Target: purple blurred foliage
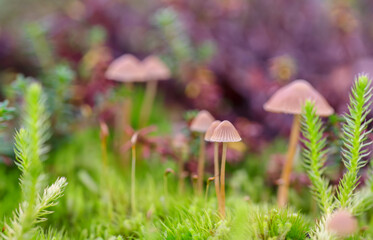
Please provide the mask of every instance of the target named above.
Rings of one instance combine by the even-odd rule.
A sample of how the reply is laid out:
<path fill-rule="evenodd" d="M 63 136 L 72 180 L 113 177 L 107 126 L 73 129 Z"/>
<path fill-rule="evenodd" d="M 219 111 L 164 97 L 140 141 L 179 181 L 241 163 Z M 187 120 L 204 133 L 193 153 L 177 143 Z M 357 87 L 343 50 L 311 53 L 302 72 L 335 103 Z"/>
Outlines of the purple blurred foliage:
<path fill-rule="evenodd" d="M 78 104 L 94 104 L 95 97 L 115 85 L 106 80 L 103 73 L 112 59 L 124 53 L 133 53 L 141 58 L 153 53 L 167 57 L 172 54 L 170 42 L 164 36 L 155 22 L 154 17 L 159 9 L 170 8 L 176 13 L 184 28 L 193 48 L 206 41 L 213 42 L 215 52 L 212 58 L 204 64 L 193 64 L 193 59 L 176 63 L 175 77 L 181 81 L 170 81 L 161 84 L 160 88 L 164 90 L 173 89 L 167 92 L 166 99 L 175 100 L 187 108 L 208 109 L 217 119 L 227 119 L 235 122 L 246 143 L 254 150 L 261 149 L 267 140 L 278 134 L 288 134 L 292 118 L 286 115 L 267 113 L 262 108 L 264 102 L 280 87 L 295 79 L 302 78 L 311 82 L 327 99 L 339 114 L 346 109 L 347 95 L 354 77 L 359 72 L 372 72 L 373 60 L 373 28 L 371 27 L 373 2 L 368 0 L 346 2 L 342 1 L 288 0 L 227 0 L 223 1 L 207 0 L 124 1 L 112 0 L 85 0 L 71 2 L 61 9 L 43 18 L 41 22 L 47 22 L 47 31 L 57 58 L 68 60 L 78 71 L 86 55 L 91 51 L 97 51 L 102 58 L 95 61 L 87 76 L 79 74 L 75 83 Z M 22 41 L 14 38 L 3 31 L 0 37 L 0 68 L 23 72 L 28 71 L 35 72 L 38 67 L 29 57 L 23 58 L 27 50 L 18 47 Z M 90 41 L 90 33 L 93 26 L 102 26 L 106 33 L 106 40 L 95 45 Z"/>

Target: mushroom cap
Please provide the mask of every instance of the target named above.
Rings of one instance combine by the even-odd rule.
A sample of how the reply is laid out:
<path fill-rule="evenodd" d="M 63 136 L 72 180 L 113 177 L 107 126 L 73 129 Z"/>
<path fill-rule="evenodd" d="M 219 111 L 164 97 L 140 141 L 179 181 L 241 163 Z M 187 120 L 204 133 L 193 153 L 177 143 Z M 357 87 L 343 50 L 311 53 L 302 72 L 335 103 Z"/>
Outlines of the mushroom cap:
<path fill-rule="evenodd" d="M 211 137 L 213 134 L 216 128 L 221 122 L 222 121 L 216 120 L 215 121 L 211 123 L 205 134 L 205 141 L 210 141 Z"/>
<path fill-rule="evenodd" d="M 162 60 L 156 56 L 151 55 L 144 59 L 142 63 L 145 70 L 146 78 L 147 81 L 149 81 L 166 80 L 170 78 L 171 74 L 169 69 L 166 65 Z"/>
<path fill-rule="evenodd" d="M 343 237 L 350 235 L 356 232 L 358 228 L 358 224 L 356 218 L 349 212 L 345 210 L 338 210 L 335 212 L 330 216 L 329 217 L 327 221 L 327 228 L 329 232 L 332 232 L 337 235 Z"/>
<path fill-rule="evenodd" d="M 241 138 L 238 132 L 231 122 L 225 120 L 218 125 L 213 133 L 213 134 L 210 139 L 211 142 L 237 142 L 241 141 Z"/>
<path fill-rule="evenodd" d="M 207 131 L 207 130 L 211 124 L 215 119 L 214 118 L 208 111 L 205 110 L 201 110 L 193 120 L 190 127 L 191 131 L 203 133 Z"/>
<path fill-rule="evenodd" d="M 114 60 L 109 66 L 105 74 L 106 78 L 117 81 L 124 82 L 134 82 L 143 81 L 145 77 L 145 71 L 139 60 L 134 56 L 130 54 L 125 54 L 120 57 Z"/>
<path fill-rule="evenodd" d="M 296 80 L 291 83 L 279 89 L 264 105 L 264 109 L 267 111 L 277 113 L 300 114 L 302 113 L 303 107 L 306 101 L 309 100 L 314 102 L 317 115 L 324 116 L 328 116 L 334 113 L 334 109 L 327 103 L 326 99 L 311 86 L 307 81 L 303 80 Z"/>

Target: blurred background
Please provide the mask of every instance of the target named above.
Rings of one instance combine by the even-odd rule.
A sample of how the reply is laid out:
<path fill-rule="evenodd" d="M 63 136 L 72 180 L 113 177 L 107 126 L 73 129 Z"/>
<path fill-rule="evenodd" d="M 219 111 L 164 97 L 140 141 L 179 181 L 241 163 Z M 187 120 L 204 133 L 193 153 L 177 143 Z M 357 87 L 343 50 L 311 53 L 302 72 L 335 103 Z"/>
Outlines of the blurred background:
<path fill-rule="evenodd" d="M 0 84 L 2 97 L 10 97 L 9 85 L 13 83 L 13 89 L 17 87 L 15 81 L 19 73 L 42 80 L 45 85 L 59 89 L 61 97 L 55 104 L 70 103 L 75 110 L 85 106 L 91 108 L 99 104 L 100 98 L 119 85 L 105 79 L 104 72 L 111 61 L 122 54 L 130 53 L 142 59 L 151 54 L 159 55 L 172 70 L 173 81 L 162 82 L 160 87 L 166 104 L 179 109 L 208 109 L 216 118 L 233 120 L 241 128 L 247 140 L 270 139 L 278 134 L 287 134 L 291 123 L 288 116 L 277 114 L 268 114 L 263 111 L 263 103 L 280 87 L 295 79 L 305 79 L 324 95 L 338 113 L 344 112 L 347 93 L 356 74 L 363 71 L 368 73 L 372 71 L 373 35 L 372 18 L 373 2 L 369 0 L 315 0 L 298 1 L 294 0 L 265 1 L 259 0 L 166 0 L 162 1 L 122 0 L 77 0 L 57 1 L 37 0 L 30 4 L 20 0 L 0 0 Z M 61 75 L 59 79 L 48 77 L 54 71 Z"/>

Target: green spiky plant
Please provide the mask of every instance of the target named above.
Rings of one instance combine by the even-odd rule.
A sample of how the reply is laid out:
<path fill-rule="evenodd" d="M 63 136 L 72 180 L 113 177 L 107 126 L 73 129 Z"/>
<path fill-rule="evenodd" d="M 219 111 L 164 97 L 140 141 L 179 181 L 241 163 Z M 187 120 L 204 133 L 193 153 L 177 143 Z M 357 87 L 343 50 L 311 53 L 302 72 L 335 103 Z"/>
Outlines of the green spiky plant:
<path fill-rule="evenodd" d="M 45 188 L 46 175 L 43 171 L 42 161 L 46 158 L 46 154 L 48 150 L 46 143 L 50 136 L 49 129 L 50 124 L 48 120 L 49 114 L 47 113 L 45 104 L 46 100 L 43 94 L 41 85 L 37 83 L 31 83 L 29 86 L 25 96 L 25 103 L 23 117 L 23 127 L 16 133 L 15 140 L 15 152 L 17 160 L 16 164 L 21 171 L 20 182 L 22 193 L 22 201 L 17 210 L 15 210 L 13 218 L 9 222 L 5 224 L 5 232 L 0 234 L 3 238 L 11 240 L 22 239 L 35 239 L 36 234 L 38 233 L 36 225 L 37 224 L 46 220 L 45 216 L 51 213 L 49 208 L 57 204 L 57 200 L 62 196 L 65 187 L 67 183 L 65 178 L 58 178 L 55 183 Z"/>
<path fill-rule="evenodd" d="M 369 154 L 367 147 L 372 143 L 368 140 L 368 136 L 371 131 L 367 129 L 370 120 L 366 119 L 370 110 L 372 94 L 371 91 L 371 83 L 366 75 L 359 75 L 352 89 L 348 111 L 344 116 L 343 132 L 342 139 L 343 143 L 342 154 L 344 164 L 347 169 L 337 188 L 336 194 L 333 192 L 328 180 L 322 175 L 325 170 L 324 166 L 327 156 L 326 139 L 323 137 L 324 131 L 321 120 L 316 114 L 314 105 L 311 101 L 305 103 L 302 125 L 302 132 L 305 138 L 304 142 L 305 146 L 303 153 L 308 174 L 312 183 L 312 192 L 319 205 L 323 215 L 316 228 L 312 233 L 312 239 L 333 239 L 336 237 L 326 229 L 327 220 L 331 213 L 338 209 L 344 209 L 356 216 L 373 206 L 373 196 L 370 181 L 366 187 L 358 191 L 356 190 L 360 176 L 358 171 L 367 164 L 365 158 Z"/>
<path fill-rule="evenodd" d="M 13 115 L 12 115 L 14 111 L 14 108 L 8 106 L 9 102 L 6 100 L 2 102 L 0 102 L 0 131 L 4 126 L 6 121 L 11 120 Z"/>

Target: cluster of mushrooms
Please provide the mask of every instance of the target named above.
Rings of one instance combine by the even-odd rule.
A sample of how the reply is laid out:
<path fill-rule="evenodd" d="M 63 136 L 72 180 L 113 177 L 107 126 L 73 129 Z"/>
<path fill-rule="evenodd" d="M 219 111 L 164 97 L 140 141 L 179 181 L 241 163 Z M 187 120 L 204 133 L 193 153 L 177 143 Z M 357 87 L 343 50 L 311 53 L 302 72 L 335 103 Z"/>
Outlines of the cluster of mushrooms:
<path fill-rule="evenodd" d="M 283 167 L 280 181 L 277 199 L 278 206 L 282 207 L 287 204 L 290 178 L 300 133 L 300 124 L 302 109 L 306 101 L 310 100 L 314 102 L 317 116 L 328 116 L 334 113 L 333 109 L 327 102 L 320 93 L 317 92 L 307 81 L 301 80 L 296 80 L 280 89 L 264 104 L 264 108 L 267 112 L 293 114 L 294 118 L 290 136 L 289 148 L 287 154 L 286 161 Z M 218 208 L 220 213 L 223 218 L 225 217 L 225 170 L 227 143 L 241 141 L 241 137 L 233 125 L 228 121 L 221 122 L 217 120 L 215 121 L 211 114 L 204 110 L 201 110 L 191 123 L 191 131 L 199 133 L 200 137 L 200 148 L 198 164 L 198 182 L 197 186 L 199 195 L 203 189 L 203 180 L 205 157 L 205 141 L 210 142 L 214 142 L 214 164 L 215 186 L 218 202 Z M 219 174 L 219 143 L 223 143 L 222 150 L 221 165 L 221 169 Z"/>
<path fill-rule="evenodd" d="M 317 115 L 324 117 L 328 116 L 334 113 L 333 109 L 327 102 L 323 96 L 319 93 L 305 80 L 296 80 L 277 90 L 267 102 L 263 106 L 265 110 L 269 112 L 290 114 L 294 115 L 289 144 L 285 163 L 282 170 L 277 197 L 277 203 L 279 207 L 283 207 L 287 204 L 291 173 L 299 140 L 302 109 L 307 100 L 313 101 Z M 207 110 L 201 110 L 193 120 L 190 126 L 190 131 L 198 133 L 200 143 L 197 175 L 192 176 L 196 182 L 196 191 L 198 195 L 202 195 L 204 182 L 205 152 L 205 148 L 206 142 L 214 143 L 214 177 L 209 179 L 207 183 L 214 180 L 215 186 L 215 190 L 218 202 L 218 210 L 222 219 L 226 217 L 225 210 L 225 168 L 228 143 L 239 142 L 241 138 L 238 132 L 232 123 L 226 120 L 222 121 L 216 120 Z M 107 79 L 123 82 L 130 89 L 135 82 L 146 82 L 146 91 L 140 115 L 140 127 L 144 127 L 147 123 L 156 93 L 158 80 L 166 80 L 170 78 L 170 71 L 164 63 L 156 56 L 150 56 L 141 61 L 132 55 L 125 54 L 112 62 L 106 73 Z M 328 221 L 328 226 L 331 230 L 343 233 L 349 233 L 355 231 L 357 223 L 351 214 L 341 210 L 334 213 Z M 136 158 L 135 147 L 138 135 L 141 131 L 137 131 L 132 137 L 132 167 L 131 200 L 132 212 L 135 212 L 135 170 Z M 124 114 L 130 117 L 131 107 L 131 102 L 124 104 Z M 179 160 L 180 182 L 183 182 L 182 172 L 183 168 L 182 161 Z M 222 146 L 221 156 L 219 158 L 220 142 Z M 350 227 L 346 229 L 346 222 L 349 222 Z M 106 132 L 108 131 L 106 126 L 104 126 Z M 106 152 L 106 145 L 104 145 L 104 149 Z"/>
<path fill-rule="evenodd" d="M 171 74 L 169 68 L 156 56 L 151 55 L 147 57 L 142 61 L 141 61 L 131 54 L 126 54 L 112 61 L 105 74 L 106 78 L 108 79 L 125 83 L 127 88 L 131 89 L 133 83 L 146 82 L 146 91 L 140 114 L 140 126 L 144 127 L 147 123 L 150 115 L 157 90 L 157 84 L 159 80 L 168 80 Z M 132 105 L 130 99 L 125 104 L 123 109 L 126 116 L 130 116 Z"/>
<path fill-rule="evenodd" d="M 225 216 L 225 170 L 227 147 L 227 143 L 242 141 L 238 132 L 231 122 L 226 120 L 224 121 L 215 120 L 209 112 L 205 110 L 201 110 L 193 120 L 190 127 L 191 131 L 200 133 L 200 150 L 198 164 L 198 181 L 197 188 L 199 194 L 202 194 L 203 188 L 203 182 L 205 158 L 205 141 L 214 143 L 214 174 L 215 188 L 218 201 L 218 205 L 219 213 L 223 219 Z M 220 175 L 219 172 L 219 143 L 222 143 L 221 166 Z"/>

